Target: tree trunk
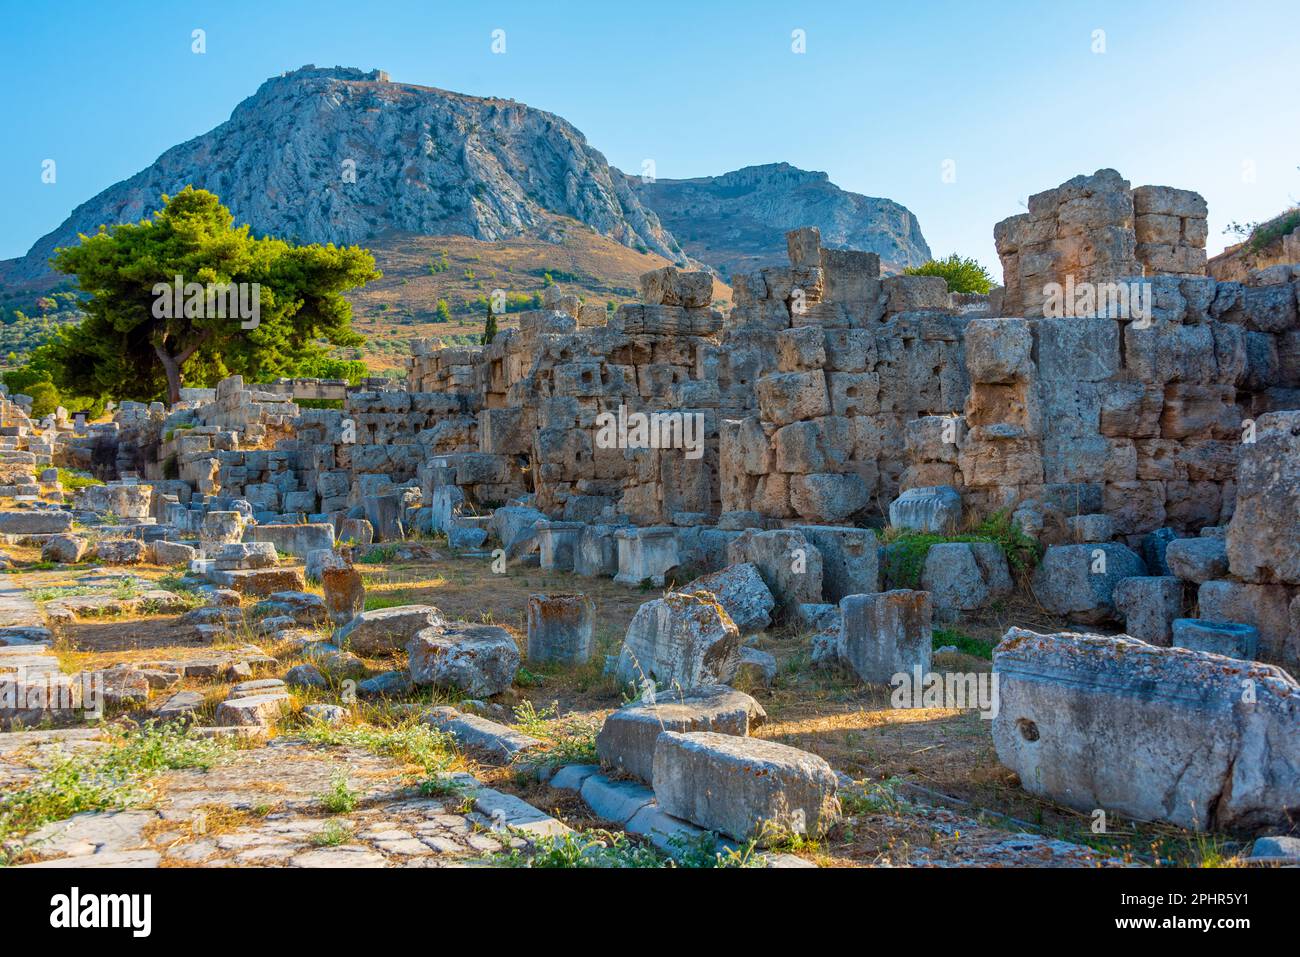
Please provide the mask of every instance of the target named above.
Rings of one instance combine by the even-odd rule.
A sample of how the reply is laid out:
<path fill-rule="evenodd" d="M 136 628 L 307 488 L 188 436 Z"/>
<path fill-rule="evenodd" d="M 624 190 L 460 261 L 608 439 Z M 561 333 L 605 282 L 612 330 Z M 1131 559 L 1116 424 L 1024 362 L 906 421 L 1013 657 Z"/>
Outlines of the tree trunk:
<path fill-rule="evenodd" d="M 155 351 L 164 369 L 168 384 L 169 404 L 174 404 L 180 401 L 180 391 L 182 387 L 183 379 L 180 362 L 159 345 L 155 344 Z"/>
<path fill-rule="evenodd" d="M 174 404 L 180 401 L 180 393 L 184 379 L 182 369 L 184 363 L 207 341 L 211 334 L 211 329 L 204 332 L 194 344 L 174 355 L 170 354 L 165 347 L 165 338 L 154 340 L 153 345 L 156 353 L 164 369 L 168 384 L 169 404 Z"/>

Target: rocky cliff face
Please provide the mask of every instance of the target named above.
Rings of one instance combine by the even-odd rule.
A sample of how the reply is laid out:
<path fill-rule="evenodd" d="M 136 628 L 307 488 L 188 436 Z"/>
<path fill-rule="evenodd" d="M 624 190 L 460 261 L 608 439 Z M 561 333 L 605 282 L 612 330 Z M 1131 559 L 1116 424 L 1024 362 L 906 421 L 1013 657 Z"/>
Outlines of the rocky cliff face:
<path fill-rule="evenodd" d="M 390 81 L 379 71 L 306 67 L 267 81 L 220 126 L 163 154 L 153 165 L 80 205 L 60 227 L 39 240 L 24 258 L 5 264 L 10 280 L 33 279 L 48 271 L 47 261 L 55 247 L 75 243 L 78 232 L 94 232 L 101 224 L 140 220 L 159 206 L 161 193 L 173 194 L 189 183 L 216 192 L 238 221 L 250 223 L 255 231 L 310 242 L 358 243 L 389 229 L 421 234 L 462 235 L 487 241 L 526 236 L 544 239 L 555 227 L 555 214 L 570 217 L 629 247 L 682 259 L 675 240 L 642 204 L 623 175 L 612 169 L 578 130 L 560 117 L 506 99 L 486 99 Z"/>
<path fill-rule="evenodd" d="M 681 180 L 661 179 L 648 183 L 635 176 L 627 176 L 628 183 L 642 201 L 677 238 L 688 255 L 719 270 L 725 276 L 760 266 L 785 264 L 786 254 L 785 231 L 809 224 L 820 228 L 823 245 L 878 252 L 884 264 L 897 270 L 926 262 L 931 255 L 914 214 L 895 201 L 846 192 L 830 182 L 826 173 L 801 170 L 785 163 L 748 167 L 718 176 Z"/>

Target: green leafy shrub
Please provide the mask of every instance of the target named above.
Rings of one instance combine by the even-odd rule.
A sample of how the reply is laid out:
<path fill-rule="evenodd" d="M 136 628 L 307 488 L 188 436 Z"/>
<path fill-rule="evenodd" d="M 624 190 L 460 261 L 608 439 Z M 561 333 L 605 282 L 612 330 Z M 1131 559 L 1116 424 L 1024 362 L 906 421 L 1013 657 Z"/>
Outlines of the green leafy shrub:
<path fill-rule="evenodd" d="M 955 647 L 962 653 L 986 660 L 991 660 L 994 644 L 973 637 L 952 629 L 942 628 L 934 628 L 933 633 L 933 647 L 938 648 L 950 645 Z"/>
<path fill-rule="evenodd" d="M 954 253 L 944 259 L 930 261 L 921 266 L 908 268 L 904 271 L 906 275 L 938 276 L 944 278 L 948 285 L 949 292 L 960 293 L 988 294 L 995 284 L 992 275 L 973 258 L 964 258 Z"/>
<path fill-rule="evenodd" d="M 1256 252 L 1261 251 L 1297 229 L 1300 225 L 1300 208 L 1294 208 L 1271 220 L 1256 226 L 1252 232 L 1249 241 L 1250 249 Z"/>
<path fill-rule="evenodd" d="M 535 839 L 533 854 L 525 854 L 516 849 L 502 860 L 506 866 L 528 868 L 658 868 L 666 866 L 666 860 L 649 848 L 633 843 L 625 834 L 598 830 L 572 832 L 559 836 L 541 836 Z"/>
<path fill-rule="evenodd" d="M 896 588 L 918 588 L 928 552 L 933 545 L 952 542 L 990 542 L 999 546 L 1006 556 L 1012 572 L 1021 574 L 1026 573 L 1036 566 L 1042 554 L 1042 546 L 1014 523 L 1008 511 L 1002 510 L 991 515 L 969 532 L 952 535 L 906 532 L 889 529 L 882 537 L 886 547 L 884 553 L 884 577 Z"/>

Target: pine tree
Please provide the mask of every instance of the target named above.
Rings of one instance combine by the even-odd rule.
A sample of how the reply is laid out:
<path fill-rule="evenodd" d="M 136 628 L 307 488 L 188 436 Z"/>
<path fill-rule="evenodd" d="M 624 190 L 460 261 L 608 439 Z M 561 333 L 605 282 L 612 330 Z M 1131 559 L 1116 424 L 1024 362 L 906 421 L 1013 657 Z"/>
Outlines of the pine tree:
<path fill-rule="evenodd" d="M 487 317 L 483 334 L 482 333 L 480 344 L 485 346 L 491 343 L 497 332 L 497 321 L 490 296 L 487 301 Z"/>

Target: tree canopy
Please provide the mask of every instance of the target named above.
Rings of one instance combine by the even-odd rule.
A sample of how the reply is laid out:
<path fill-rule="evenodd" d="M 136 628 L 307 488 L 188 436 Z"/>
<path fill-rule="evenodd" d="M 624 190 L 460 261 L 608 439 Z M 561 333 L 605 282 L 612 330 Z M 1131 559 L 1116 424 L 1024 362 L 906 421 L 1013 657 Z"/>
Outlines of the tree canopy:
<path fill-rule="evenodd" d="M 58 270 L 75 276 L 88 298 L 82 305 L 86 318 L 37 350 L 34 359 L 50 370 L 55 386 L 75 394 L 147 401 L 164 396 L 175 403 L 184 384 L 211 385 L 224 376 L 238 373 L 254 381 L 299 374 L 326 355 L 321 343 L 340 346 L 359 345 L 364 339 L 351 328 L 352 309 L 342 293 L 380 277 L 371 254 L 358 246 L 296 245 L 277 238 L 251 236 L 248 225 L 234 227 L 232 215 L 213 193 L 188 187 L 173 197 L 163 196 L 163 208 L 139 223 L 104 226 L 93 236 L 82 235 L 80 245 L 57 249 L 51 263 Z M 234 314 L 241 304 L 255 309 Z"/>
<path fill-rule="evenodd" d="M 921 266 L 904 269 L 904 274 L 911 275 L 939 276 L 946 280 L 949 292 L 988 294 L 994 286 L 994 280 L 987 270 L 973 258 L 964 258 L 954 253 L 944 259 L 932 260 Z"/>

